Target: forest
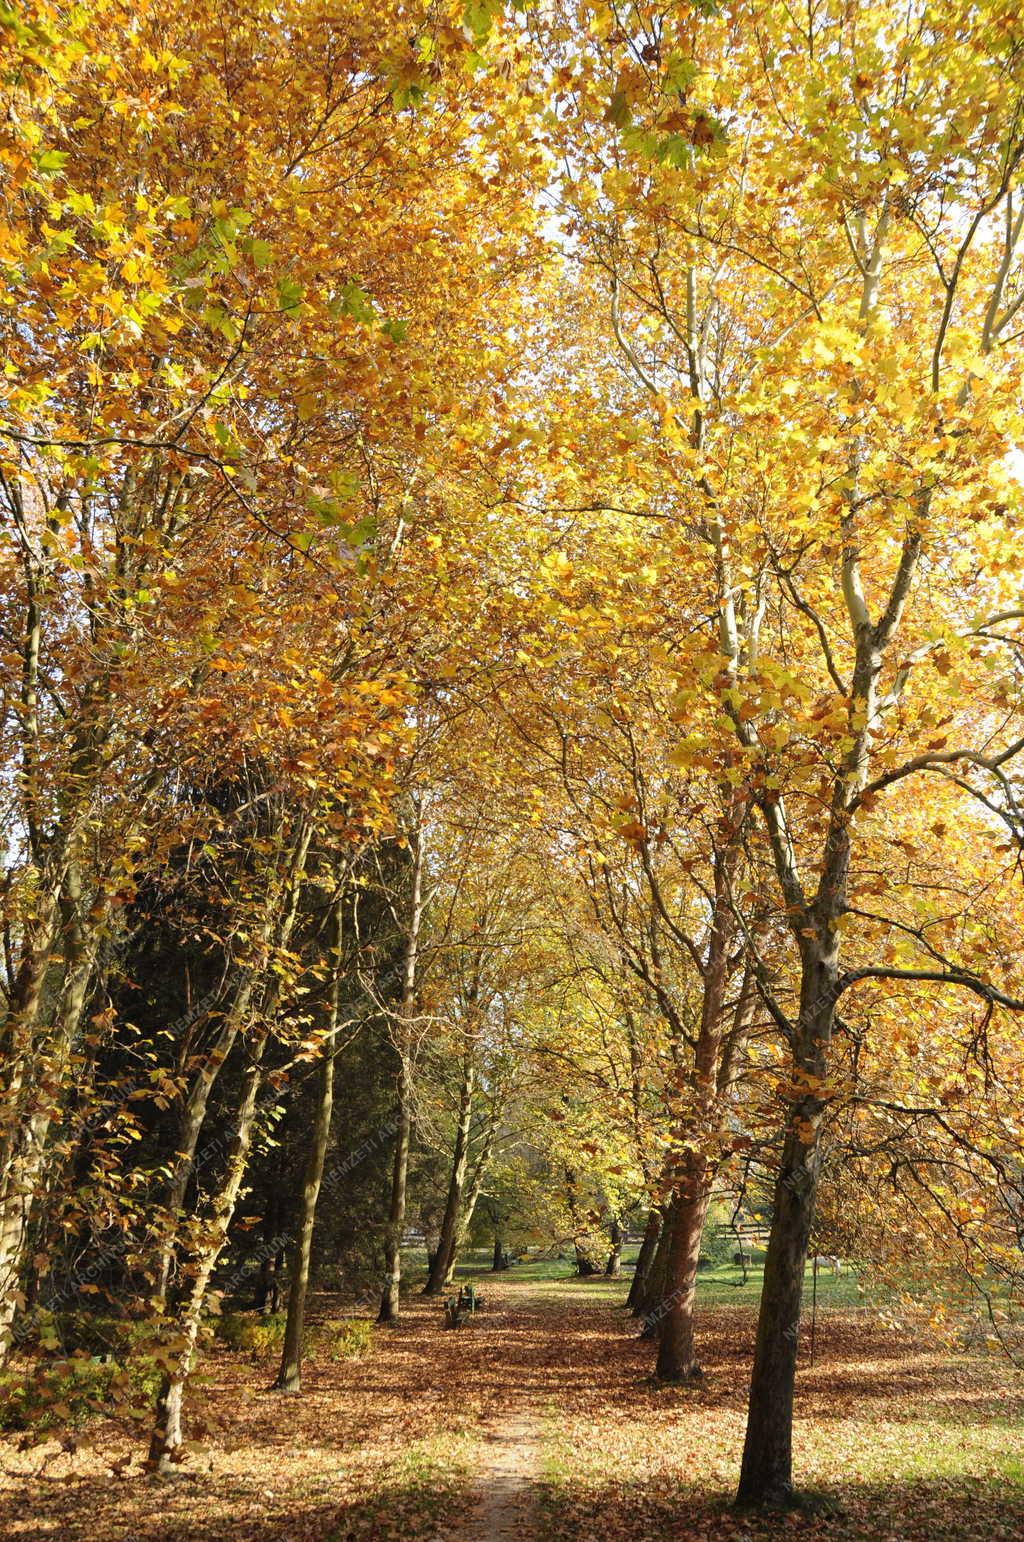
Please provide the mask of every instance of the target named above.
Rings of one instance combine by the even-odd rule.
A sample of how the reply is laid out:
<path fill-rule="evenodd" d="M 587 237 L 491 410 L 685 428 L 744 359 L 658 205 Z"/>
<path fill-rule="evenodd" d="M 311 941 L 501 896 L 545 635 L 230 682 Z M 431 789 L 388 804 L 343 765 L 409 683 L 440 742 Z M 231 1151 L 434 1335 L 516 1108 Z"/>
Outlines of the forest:
<path fill-rule="evenodd" d="M 501 1542 L 751 1542 L 792 1534 L 854 1542 L 986 1542 L 1024 1537 L 1024 23 L 1016 0 L 199 0 L 0 0 L 0 1534 L 18 1542 Z"/>

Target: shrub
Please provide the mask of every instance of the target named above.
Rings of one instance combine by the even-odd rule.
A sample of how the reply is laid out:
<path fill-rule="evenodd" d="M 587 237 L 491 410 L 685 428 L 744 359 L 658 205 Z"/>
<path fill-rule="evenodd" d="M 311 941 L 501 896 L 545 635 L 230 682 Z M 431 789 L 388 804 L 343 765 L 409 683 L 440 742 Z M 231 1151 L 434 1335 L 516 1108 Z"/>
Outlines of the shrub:
<path fill-rule="evenodd" d="M 213 1320 L 214 1336 L 229 1348 L 262 1357 L 281 1352 L 283 1345 L 287 1315 L 256 1316 L 243 1313 L 226 1313 Z M 334 1361 L 361 1358 L 372 1349 L 373 1331 L 371 1321 L 361 1318 L 328 1319 L 314 1328 L 306 1328 L 304 1349 L 311 1358 L 320 1357 Z"/>
<path fill-rule="evenodd" d="M 373 1324 L 366 1318 L 344 1318 L 325 1321 L 311 1333 L 311 1350 L 314 1355 L 321 1355 L 332 1361 L 362 1358 L 371 1351 L 373 1344 Z"/>
<path fill-rule="evenodd" d="M 119 1356 L 130 1350 L 147 1333 L 147 1325 L 127 1319 L 96 1313 L 83 1309 L 56 1311 L 41 1309 L 34 1314 L 23 1342 L 26 1346 L 38 1348 L 47 1353 L 59 1352 L 68 1355 L 81 1351 L 90 1356 L 105 1355 Z"/>
<path fill-rule="evenodd" d="M 733 1235 L 718 1222 L 709 1220 L 705 1227 L 701 1243 L 701 1254 L 705 1267 L 718 1268 L 731 1262 L 736 1243 Z"/>
<path fill-rule="evenodd" d="M 230 1348 L 248 1352 L 260 1357 L 279 1351 L 283 1344 L 286 1319 L 285 1314 L 275 1314 L 267 1316 L 255 1316 L 239 1313 L 226 1313 L 214 1319 L 214 1335 Z"/>
<path fill-rule="evenodd" d="M 150 1357 L 142 1355 L 120 1360 L 90 1358 L 81 1352 L 72 1358 L 42 1356 L 0 1376 L 0 1431 L 33 1431 L 41 1433 L 57 1428 L 77 1427 L 94 1418 L 122 1413 L 134 1419 L 147 1417 L 161 1379 L 160 1369 Z"/>

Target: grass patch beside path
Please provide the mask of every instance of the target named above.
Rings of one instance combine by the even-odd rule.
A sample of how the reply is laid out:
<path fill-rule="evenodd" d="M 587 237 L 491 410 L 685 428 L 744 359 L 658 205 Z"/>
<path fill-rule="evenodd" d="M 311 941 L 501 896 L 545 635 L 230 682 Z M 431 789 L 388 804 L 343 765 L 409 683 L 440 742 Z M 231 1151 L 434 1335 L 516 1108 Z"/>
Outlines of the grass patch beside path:
<path fill-rule="evenodd" d="M 758 1280 L 733 1290 L 728 1269 L 706 1283 L 699 1336 L 706 1381 L 689 1388 L 659 1387 L 651 1377 L 651 1349 L 626 1336 L 619 1313 L 585 1310 L 578 1287 L 565 1287 L 567 1352 L 576 1367 L 547 1404 L 542 1459 L 543 1542 L 575 1542 L 592 1535 L 613 1542 L 760 1542 L 763 1538 L 800 1534 L 845 1542 L 1019 1542 L 1024 1535 L 1024 1471 L 1019 1452 L 1024 1380 L 1003 1361 L 940 1350 L 833 1299 L 819 1333 L 817 1362 L 811 1367 L 804 1347 L 798 1374 L 795 1473 L 801 1490 L 826 1498 L 836 1513 L 771 1517 L 735 1513 L 731 1508 L 742 1449 Z M 601 1366 L 601 1375 L 587 1374 L 584 1358 Z"/>
<path fill-rule="evenodd" d="M 570 1259 L 542 1258 L 515 1265 L 497 1274 L 490 1272 L 490 1254 L 481 1251 L 468 1254 L 456 1270 L 457 1283 L 474 1282 L 485 1296 L 489 1281 L 555 1288 L 555 1294 L 576 1291 L 611 1305 L 625 1300 L 631 1281 L 635 1249 L 625 1253 L 623 1271 L 616 1280 L 600 1276 L 579 1278 Z M 748 1267 L 746 1279 L 740 1266 L 731 1264 L 700 1270 L 698 1276 L 698 1301 L 700 1305 L 757 1306 L 763 1283 L 763 1263 L 759 1262 Z M 827 1268 L 818 1268 L 817 1299 L 820 1308 L 879 1304 L 879 1296 L 863 1290 L 854 1267 L 844 1264 L 841 1275 L 836 1276 Z M 804 1302 L 810 1304 L 813 1287 L 813 1270 L 809 1263 L 805 1273 Z"/>
<path fill-rule="evenodd" d="M 376 1475 L 372 1490 L 363 1501 L 352 1505 L 342 1522 L 325 1537 L 323 1542 L 372 1542 L 376 1539 L 438 1538 L 447 1534 L 447 1522 L 465 1507 L 474 1467 L 475 1441 L 468 1433 L 442 1432 L 414 1442 Z"/>

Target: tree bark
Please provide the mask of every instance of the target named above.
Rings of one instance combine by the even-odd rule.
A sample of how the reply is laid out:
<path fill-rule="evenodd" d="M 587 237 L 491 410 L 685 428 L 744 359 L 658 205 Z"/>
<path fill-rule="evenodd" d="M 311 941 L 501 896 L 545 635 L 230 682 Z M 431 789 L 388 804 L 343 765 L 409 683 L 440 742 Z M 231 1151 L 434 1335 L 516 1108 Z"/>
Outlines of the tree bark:
<path fill-rule="evenodd" d="M 718 1144 L 726 1108 L 718 1093 L 729 956 L 735 940 L 736 924 L 731 895 L 732 883 L 740 852 L 737 828 L 731 838 L 716 854 L 714 864 L 714 909 L 703 978 L 701 1017 L 691 1076 L 692 1106 L 681 1132 L 684 1138 L 682 1167 L 676 1179 L 675 1199 L 670 1225 L 663 1301 L 657 1310 L 660 1317 L 659 1346 L 656 1373 L 664 1381 L 688 1381 L 700 1375 L 694 1347 L 694 1311 L 700 1244 L 719 1158 L 709 1159 L 707 1150 Z"/>
<path fill-rule="evenodd" d="M 148 1458 L 150 1467 L 165 1476 L 171 1475 L 180 1464 L 183 1441 L 183 1406 L 185 1389 L 194 1359 L 197 1340 L 209 1283 L 226 1238 L 246 1169 L 262 1076 L 262 1058 L 266 1040 L 264 1036 L 255 1048 L 251 1061 L 244 1074 L 237 1123 L 230 1148 L 225 1178 L 216 1199 L 206 1237 L 198 1253 L 197 1266 L 184 1309 L 177 1322 L 176 1359 L 171 1369 L 164 1374 L 157 1397 Z"/>
<path fill-rule="evenodd" d="M 292 1258 L 287 1315 L 281 1363 L 275 1385 L 278 1390 L 289 1393 L 299 1392 L 301 1384 L 301 1364 L 306 1302 L 316 1211 L 330 1134 L 334 1095 L 334 1073 L 340 1005 L 342 902 L 340 895 L 335 902 L 333 934 L 334 960 L 328 1016 L 329 1038 L 323 1050 L 319 1073 L 319 1094 L 314 1128 L 303 1181 L 299 1235 Z"/>
<path fill-rule="evenodd" d="M 792 1499 L 792 1426 L 803 1282 L 818 1182 L 821 1096 L 835 1011 L 836 943 L 833 935 L 826 943 L 806 942 L 794 1081 L 808 1090 L 789 1104 L 786 1136 L 774 1193 L 774 1208 L 766 1258 L 750 1393 L 748 1419 L 737 1500 L 739 1504 L 787 1505 Z"/>
<path fill-rule="evenodd" d="M 30 950 L 19 973 L 11 1015 L 13 1020 L 8 1049 L 13 1062 L 3 1103 L 5 1135 L 0 1193 L 0 1368 L 5 1363 L 12 1343 L 19 1291 L 33 1209 L 42 1187 L 50 1132 L 67 1079 L 69 1058 L 87 1003 L 99 953 L 100 930 L 110 912 L 109 902 L 102 902 L 88 927 L 81 913 L 84 908 L 76 862 L 68 862 L 60 905 L 64 915 L 63 926 L 39 947 Z M 39 1028 L 46 968 L 61 937 L 65 951 L 64 977 L 54 1019 L 39 1041 Z M 45 1069 L 45 1080 L 56 1084 L 57 1092 L 41 1091 L 39 1083 Z"/>
<path fill-rule="evenodd" d="M 646 1339 L 657 1338 L 659 1319 L 657 1312 L 667 1292 L 668 1262 L 673 1229 L 675 1201 L 673 1196 L 664 1208 L 660 1232 L 642 1295 L 637 1304 L 637 1314 L 642 1320 L 640 1337 Z"/>
<path fill-rule="evenodd" d="M 281 1207 L 279 1195 L 275 1188 L 270 1193 L 262 1227 L 263 1241 L 260 1268 L 253 1303 L 255 1309 L 263 1316 L 272 1315 L 275 1310 L 278 1291 L 277 1283 L 279 1268 L 280 1250 L 272 1247 L 277 1238 Z"/>
<path fill-rule="evenodd" d="M 424 1293 L 428 1295 L 438 1295 L 445 1287 L 454 1269 L 457 1231 L 468 1167 L 475 1073 L 472 1045 L 467 1035 L 463 1061 L 455 1139 L 450 1179 L 438 1244 L 433 1256 Z"/>
<path fill-rule="evenodd" d="M 589 1278 L 598 1273 L 598 1266 L 580 1242 L 580 1237 L 583 1231 L 577 1196 L 577 1176 L 574 1170 L 567 1167 L 565 1171 L 567 1206 L 573 1230 L 573 1241 L 576 1265 L 577 1277 Z"/>
<path fill-rule="evenodd" d="M 647 1280 L 654 1259 L 662 1224 L 662 1214 L 658 1207 L 652 1206 L 649 1213 L 626 1303 L 627 1308 L 636 1316 L 641 1312 Z"/>
<path fill-rule="evenodd" d="M 212 1047 L 188 1090 L 182 1110 L 175 1150 L 175 1160 L 164 1201 L 167 1223 L 159 1250 L 155 1296 L 158 1310 L 163 1310 L 167 1301 L 174 1262 L 176 1224 L 184 1208 L 189 1181 L 193 1171 L 198 1144 L 213 1086 L 235 1042 L 251 1000 L 254 982 L 250 974 L 240 984 Z"/>
<path fill-rule="evenodd" d="M 455 1268 L 466 1241 L 489 1165 L 495 1137 L 499 1115 L 497 1109 L 493 1109 L 488 1122 L 483 1145 L 479 1153 L 468 1193 L 457 1215 L 453 1243 L 444 1282 L 446 1288 L 452 1284 Z"/>
<path fill-rule="evenodd" d="M 666 1294 L 660 1308 L 659 1349 L 655 1374 L 663 1381 L 679 1382 L 695 1379 L 701 1375 L 694 1348 L 694 1309 L 700 1245 L 711 1192 L 711 1168 L 702 1151 L 692 1150 L 688 1153 L 685 1175 L 678 1190 L 671 1220 L 666 1271 Z"/>
<path fill-rule="evenodd" d="M 578 1243 L 574 1243 L 577 1276 L 583 1278 L 591 1278 L 600 1272 L 598 1264 L 593 1260 Z"/>
<path fill-rule="evenodd" d="M 174 1162 L 164 1201 L 167 1221 L 159 1250 L 155 1296 L 161 1310 L 166 1304 L 174 1260 L 176 1224 L 184 1204 L 211 1093 L 215 1083 L 245 1023 L 258 983 L 254 969 L 248 968 L 237 983 L 232 1001 L 211 1049 L 204 1058 L 185 1098 Z M 297 916 L 299 894 L 312 832 L 311 822 L 301 821 L 286 869 L 272 886 L 261 929 L 261 941 L 264 946 L 286 947 Z M 269 987 L 269 1005 L 273 1002 L 277 986 Z"/>
<path fill-rule="evenodd" d="M 615 1278 L 619 1277 L 621 1266 L 622 1236 L 621 1227 L 617 1219 L 613 1219 L 610 1230 L 611 1242 L 611 1247 L 604 1271 L 606 1277 Z"/>
<path fill-rule="evenodd" d="M 405 1216 L 408 1164 L 412 1118 L 412 1018 L 416 992 L 418 948 L 423 908 L 423 834 L 417 817 L 417 823 L 410 840 L 413 856 L 411 907 L 405 942 L 403 985 L 398 1026 L 399 1075 L 397 1132 L 386 1239 L 386 1274 L 377 1321 L 383 1325 L 397 1321 L 400 1309 L 401 1245 Z"/>

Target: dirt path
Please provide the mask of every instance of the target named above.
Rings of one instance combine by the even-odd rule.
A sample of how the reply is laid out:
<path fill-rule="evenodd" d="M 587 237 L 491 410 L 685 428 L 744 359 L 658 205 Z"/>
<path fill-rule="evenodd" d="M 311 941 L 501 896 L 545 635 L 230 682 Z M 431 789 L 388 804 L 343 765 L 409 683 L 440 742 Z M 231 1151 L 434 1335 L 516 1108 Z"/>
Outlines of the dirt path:
<path fill-rule="evenodd" d="M 472 1510 L 452 1536 L 452 1542 L 502 1542 L 515 1538 L 524 1539 L 533 1536 L 534 1500 L 532 1485 L 537 1473 L 538 1453 L 536 1418 L 525 1412 L 515 1412 L 483 1433 L 484 1446 L 474 1486 Z"/>
<path fill-rule="evenodd" d="M 542 1308 L 518 1291 L 492 1285 L 487 1306 L 478 1319 L 459 1331 L 454 1354 L 469 1368 L 472 1379 L 486 1389 L 478 1432 L 469 1511 L 445 1537 L 445 1542 L 508 1542 L 515 1537 L 525 1542 L 536 1535 L 536 1499 L 534 1485 L 539 1474 L 542 1412 L 546 1390 L 543 1364 L 549 1352 L 550 1320 Z"/>

